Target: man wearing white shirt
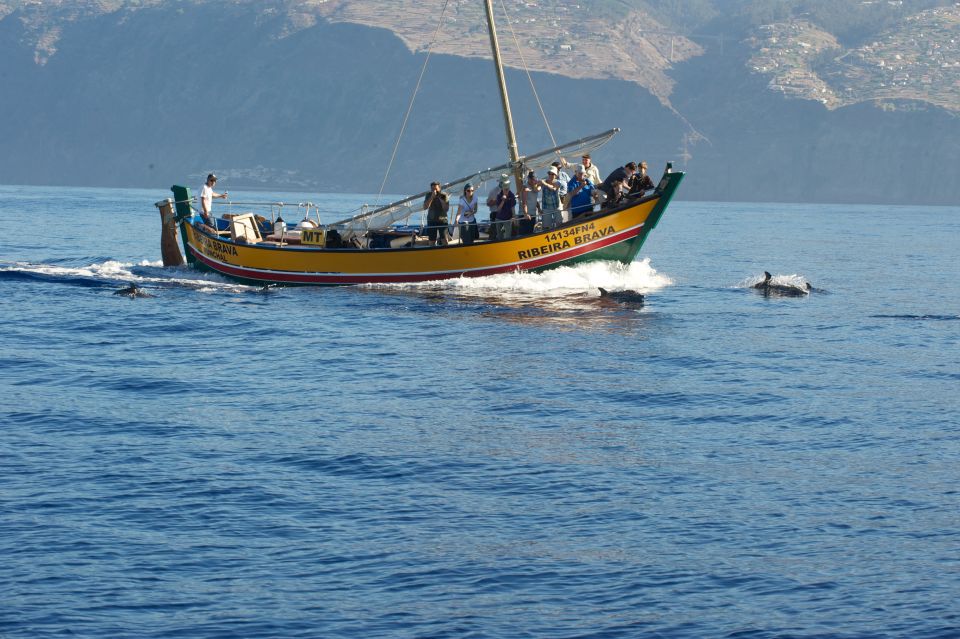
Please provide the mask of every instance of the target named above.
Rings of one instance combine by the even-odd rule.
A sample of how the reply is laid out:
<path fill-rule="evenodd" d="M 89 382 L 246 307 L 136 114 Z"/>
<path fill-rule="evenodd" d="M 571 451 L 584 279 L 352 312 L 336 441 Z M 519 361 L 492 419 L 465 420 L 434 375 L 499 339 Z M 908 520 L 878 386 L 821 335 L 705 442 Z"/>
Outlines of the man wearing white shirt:
<path fill-rule="evenodd" d="M 603 181 L 600 177 L 600 173 L 598 167 L 592 163 L 592 159 L 589 153 L 587 153 L 582 156 L 582 162 L 585 172 L 586 177 L 596 186 L 600 185 Z"/>
<path fill-rule="evenodd" d="M 212 215 L 212 199 L 217 198 L 222 199 L 226 199 L 228 195 L 227 191 L 221 194 L 214 192 L 213 188 L 217 181 L 217 177 L 212 173 L 207 176 L 206 182 L 202 188 L 200 197 L 201 213 L 205 223 L 215 229 L 217 228 Z"/>

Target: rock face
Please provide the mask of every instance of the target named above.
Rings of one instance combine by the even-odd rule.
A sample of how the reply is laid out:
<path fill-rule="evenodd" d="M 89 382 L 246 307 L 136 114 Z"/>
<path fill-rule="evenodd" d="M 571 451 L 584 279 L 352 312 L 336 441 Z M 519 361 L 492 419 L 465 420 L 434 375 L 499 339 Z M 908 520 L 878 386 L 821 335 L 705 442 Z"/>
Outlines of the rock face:
<path fill-rule="evenodd" d="M 208 170 L 216 170 L 224 188 L 256 187 L 376 193 L 380 185 L 443 3 L 396 0 L 398 11 L 372 11 L 368 0 L 286 3 L 127 1 L 27 3 L 0 0 L 0 79 L 6 97 L 0 101 L 0 183 L 166 187 L 174 183 L 199 184 Z M 513 24 L 557 143 L 617 126 L 623 132 L 595 156 L 604 173 L 629 160 L 649 160 L 654 177 L 668 159 L 691 173 L 681 196 L 689 199 L 960 204 L 960 183 L 953 178 L 960 155 L 960 121 L 952 44 L 932 27 L 953 18 L 949 9 L 926 9 L 899 31 L 884 30 L 874 42 L 846 43 L 812 24 L 783 21 L 751 26 L 727 40 L 680 36 L 670 26 L 636 10 L 622 16 L 608 13 L 601 2 L 582 20 L 563 15 L 568 2 L 522 3 Z M 459 9 L 436 44 L 385 188 L 389 194 L 423 190 L 431 180 L 457 177 L 506 161 L 499 101 L 478 9 Z M 507 72 L 521 152 L 552 146 L 524 72 L 511 69 Z M 900 55 L 916 84 L 880 87 L 879 62 Z M 930 38 L 908 50 L 901 40 L 908 27 Z M 514 42 L 508 25 L 500 26 L 507 57 Z M 935 54 L 938 72 L 924 66 L 928 51 Z"/>

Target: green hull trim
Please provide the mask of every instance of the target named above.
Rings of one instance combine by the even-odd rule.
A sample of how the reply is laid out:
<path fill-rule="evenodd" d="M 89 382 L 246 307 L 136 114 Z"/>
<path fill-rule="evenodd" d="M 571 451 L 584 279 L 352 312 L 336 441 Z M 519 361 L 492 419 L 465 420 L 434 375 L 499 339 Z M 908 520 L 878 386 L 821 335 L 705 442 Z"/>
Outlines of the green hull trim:
<path fill-rule="evenodd" d="M 176 218 L 179 224 L 181 240 L 188 265 L 201 266 L 198 262 L 188 246 L 187 236 L 183 221 L 188 218 L 192 217 L 194 213 L 189 202 L 193 199 L 189 188 L 181 185 L 175 185 L 170 187 L 174 197 L 176 214 Z"/>
<path fill-rule="evenodd" d="M 658 188 L 662 194 L 657 204 L 646 221 L 642 230 L 636 237 L 590 253 L 572 258 L 563 262 L 549 265 L 539 269 L 533 269 L 537 272 L 541 272 L 562 266 L 567 266 L 594 261 L 618 261 L 625 264 L 630 264 L 636 259 L 648 235 L 656 227 L 667 208 L 685 174 L 681 172 L 665 173 Z"/>

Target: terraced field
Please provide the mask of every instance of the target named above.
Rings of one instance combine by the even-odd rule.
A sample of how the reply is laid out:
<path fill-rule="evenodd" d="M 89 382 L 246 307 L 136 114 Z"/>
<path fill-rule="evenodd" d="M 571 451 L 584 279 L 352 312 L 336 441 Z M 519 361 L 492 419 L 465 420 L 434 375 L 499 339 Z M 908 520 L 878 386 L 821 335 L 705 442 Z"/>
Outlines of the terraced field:
<path fill-rule="evenodd" d="M 760 26 L 748 41 L 754 52 L 748 63 L 751 71 L 770 76 L 769 88 L 797 98 L 816 100 L 831 109 L 871 100 L 920 100 L 960 113 L 960 5 L 933 9 L 908 17 L 897 29 L 878 34 L 875 40 L 859 47 L 846 49 L 833 36 L 807 21 L 797 20 Z"/>

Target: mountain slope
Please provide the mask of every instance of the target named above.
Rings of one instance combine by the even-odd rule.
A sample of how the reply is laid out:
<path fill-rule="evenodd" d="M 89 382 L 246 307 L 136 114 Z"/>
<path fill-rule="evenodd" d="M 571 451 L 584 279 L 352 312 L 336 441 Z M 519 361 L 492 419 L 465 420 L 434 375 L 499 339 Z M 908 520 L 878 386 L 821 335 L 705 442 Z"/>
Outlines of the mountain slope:
<path fill-rule="evenodd" d="M 834 36 L 803 19 L 764 25 L 748 41 L 755 51 L 749 61 L 753 71 L 770 76 L 770 88 L 798 98 L 817 100 L 831 109 L 877 100 L 909 100 L 926 102 L 954 112 L 960 112 L 960 5 L 951 7 L 931 9 L 908 17 L 894 29 L 877 34 L 875 40 L 854 48 L 844 48 Z"/>
<path fill-rule="evenodd" d="M 217 169 L 228 187 L 249 186 L 376 192 L 427 53 L 419 47 L 430 40 L 442 3 L 429 4 L 434 13 L 404 2 L 382 3 L 379 15 L 369 18 L 367 1 L 205 2 L 201 0 L 24 3 L 0 0 L 0 77 L 6 90 L 0 102 L 0 131 L 6 153 L 0 155 L 0 183 L 169 186 Z M 613 18 L 621 3 L 594 3 L 589 18 L 568 29 L 580 51 L 558 49 L 566 41 L 533 38 L 544 13 L 553 21 L 560 3 L 508 6 L 525 20 L 514 25 L 526 58 L 533 71 L 538 93 L 558 142 L 617 126 L 624 131 L 597 156 L 602 170 L 629 160 L 648 159 L 654 170 L 670 159 L 690 172 L 682 197 L 706 199 L 958 203 L 960 187 L 953 178 L 960 124 L 948 87 L 936 86 L 925 93 L 871 93 L 865 89 L 851 99 L 847 86 L 872 86 L 832 71 L 868 48 L 891 53 L 912 22 L 894 29 L 882 21 L 884 36 L 873 45 L 872 32 L 830 31 L 810 13 L 799 34 L 769 42 L 772 31 L 762 25 L 799 25 L 791 14 L 770 23 L 738 13 L 702 12 L 699 30 L 739 34 L 729 39 L 668 35 L 678 27 L 660 2 L 636 2 Z M 417 191 L 426 183 L 505 161 L 498 96 L 480 25 L 472 24 L 477 10 L 462 2 L 447 7 L 460 26 L 442 36 L 431 59 L 386 189 L 393 192 Z M 507 71 L 522 151 L 552 145 L 524 73 Z M 818 49 L 787 70 L 761 71 L 758 57 L 802 47 L 799 40 Z M 662 31 L 660 45 L 650 45 L 652 24 Z M 925 9 L 925 21 L 953 14 Z M 513 40 L 508 26 L 502 25 L 501 41 Z M 383 7 L 409 9 L 399 16 Z"/>

